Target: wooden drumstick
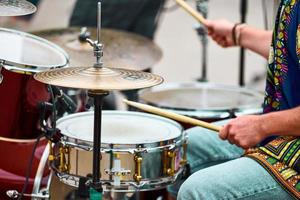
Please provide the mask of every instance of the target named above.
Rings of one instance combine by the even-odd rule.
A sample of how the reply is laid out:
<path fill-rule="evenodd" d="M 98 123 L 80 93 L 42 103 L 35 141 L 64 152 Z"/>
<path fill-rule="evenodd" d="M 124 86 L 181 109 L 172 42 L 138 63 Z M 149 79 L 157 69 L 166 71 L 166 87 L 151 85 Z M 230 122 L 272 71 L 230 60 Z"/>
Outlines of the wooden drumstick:
<path fill-rule="evenodd" d="M 198 126 L 209 129 L 214 131 L 219 132 L 220 128 L 221 127 L 206 122 L 189 117 L 175 113 L 162 109 L 152 106 L 144 104 L 131 101 L 124 99 L 123 101 L 127 104 L 129 105 L 148 112 L 152 113 L 169 118 L 177 121 L 181 122 Z"/>
<path fill-rule="evenodd" d="M 176 0 L 177 5 L 178 4 L 185 10 L 190 14 L 198 21 L 204 25 L 207 26 L 207 20 L 198 12 L 189 5 L 183 0 Z"/>

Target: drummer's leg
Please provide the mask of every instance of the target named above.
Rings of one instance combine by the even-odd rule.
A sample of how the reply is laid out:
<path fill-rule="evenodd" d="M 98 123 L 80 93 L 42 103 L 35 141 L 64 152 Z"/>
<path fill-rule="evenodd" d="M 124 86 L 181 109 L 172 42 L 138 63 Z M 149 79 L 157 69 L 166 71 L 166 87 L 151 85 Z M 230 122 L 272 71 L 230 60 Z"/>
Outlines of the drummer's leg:
<path fill-rule="evenodd" d="M 266 200 L 270 199 L 275 200 L 281 200 L 283 199 L 288 200 L 293 199 L 274 179 L 264 168 L 255 161 L 247 157 L 243 157 L 204 169 L 197 172 L 192 175 L 184 182 L 180 188 L 177 199 L 180 200 L 195 200 L 199 199 L 204 200 L 237 199 L 250 200 L 255 199 Z"/>
<path fill-rule="evenodd" d="M 191 169 L 191 173 L 194 173 L 202 169 L 207 167 L 225 162 L 230 160 L 235 159 L 241 156 L 243 152 L 243 150 L 234 145 L 232 145 L 226 141 L 221 140 L 216 132 L 210 131 L 206 129 L 197 127 L 187 130 L 188 138 L 188 143 L 187 158 Z M 177 182 L 168 188 L 168 190 L 174 198 L 176 196 L 180 186 L 184 180 L 178 180 Z M 223 121 L 215 124 L 221 125 L 226 123 L 228 121 Z"/>

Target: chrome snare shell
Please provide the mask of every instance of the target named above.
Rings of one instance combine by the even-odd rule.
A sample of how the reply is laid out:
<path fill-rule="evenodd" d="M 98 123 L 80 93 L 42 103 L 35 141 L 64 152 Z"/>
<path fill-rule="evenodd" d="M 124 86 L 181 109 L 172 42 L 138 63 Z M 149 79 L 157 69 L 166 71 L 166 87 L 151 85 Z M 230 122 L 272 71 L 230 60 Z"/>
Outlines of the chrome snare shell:
<path fill-rule="evenodd" d="M 102 142 L 101 179 L 105 191 L 122 192 L 146 191 L 165 187 L 175 181 L 177 177 L 183 170 L 182 166 L 186 164 L 186 152 L 187 138 L 183 131 L 182 127 L 178 123 L 168 119 L 150 114 L 126 111 L 104 111 L 102 119 Z M 92 174 L 92 144 L 93 112 L 85 112 L 73 114 L 62 118 L 57 122 L 57 127 L 60 129 L 63 136 L 60 142 L 55 145 L 53 151 L 54 156 L 51 162 L 51 166 L 54 170 L 61 181 L 69 185 L 78 187 L 80 177 L 85 177 Z"/>

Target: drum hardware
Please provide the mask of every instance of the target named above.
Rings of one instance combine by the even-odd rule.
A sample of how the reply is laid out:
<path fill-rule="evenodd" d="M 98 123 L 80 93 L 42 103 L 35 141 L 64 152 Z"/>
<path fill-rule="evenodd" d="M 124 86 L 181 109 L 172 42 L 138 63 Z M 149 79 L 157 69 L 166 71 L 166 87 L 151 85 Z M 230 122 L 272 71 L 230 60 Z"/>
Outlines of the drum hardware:
<path fill-rule="evenodd" d="M 183 144 L 183 156 L 181 161 L 180 162 L 181 165 L 184 166 L 187 164 L 187 139 L 186 139 Z"/>
<path fill-rule="evenodd" d="M 88 31 L 87 27 L 82 27 L 80 31 L 80 33 L 78 37 L 78 40 L 83 43 L 86 42 L 87 39 L 91 37 L 91 33 Z"/>
<path fill-rule="evenodd" d="M 36 11 L 36 7 L 31 3 L 25 0 L 1 0 L 0 3 L 0 16 L 18 16 L 31 14 L 35 12 Z"/>
<path fill-rule="evenodd" d="M 127 175 L 130 175 L 131 174 L 131 170 L 127 170 L 122 168 L 118 170 L 116 169 L 111 169 L 113 170 L 107 169 L 105 169 L 106 174 L 110 175 L 111 176 L 115 176 L 119 177 Z"/>
<path fill-rule="evenodd" d="M 195 28 L 200 40 L 202 48 L 201 63 L 202 72 L 201 77 L 196 80 L 202 82 L 207 82 L 207 48 L 208 40 L 206 27 L 202 24 L 198 24 Z M 204 18 L 207 18 L 208 12 L 208 0 L 196 0 L 196 10 L 202 14 Z"/>
<path fill-rule="evenodd" d="M 54 105 L 52 104 L 48 102 L 39 102 L 37 106 L 37 107 L 40 111 L 40 119 L 39 117 L 40 130 L 45 137 L 50 141 L 56 143 L 60 140 L 61 136 L 60 132 L 59 130 L 55 128 L 55 126 L 54 122 L 52 122 L 52 126 L 50 128 L 48 125 L 46 121 L 47 121 L 46 113 L 52 111 L 53 115 L 54 115 L 54 106 L 57 103 L 55 102 L 54 103 Z M 56 98 L 55 97 L 53 101 L 55 101 L 56 101 Z M 51 144 L 50 149 L 52 149 L 52 145 Z M 55 119 L 57 117 L 53 117 L 55 121 Z"/>
<path fill-rule="evenodd" d="M 127 170 L 123 168 L 121 168 L 121 162 L 120 157 L 118 153 L 111 153 L 111 154 L 113 158 L 111 158 L 112 164 L 110 165 L 110 169 L 106 169 L 104 170 L 106 174 L 107 174 L 111 177 L 109 178 L 114 180 L 113 185 L 116 186 L 120 186 L 121 182 L 120 182 L 122 177 L 131 174 L 131 170 Z"/>
<path fill-rule="evenodd" d="M 43 193 L 39 194 L 22 194 L 22 196 L 26 197 L 30 197 L 34 199 L 36 198 L 39 199 L 49 199 L 50 197 L 50 195 L 46 193 Z M 20 193 L 16 190 L 10 190 L 6 192 L 7 196 L 12 199 L 19 199 L 17 198 L 21 197 L 21 193 Z"/>
<path fill-rule="evenodd" d="M 55 160 L 54 152 L 53 147 L 53 143 L 50 139 L 49 141 L 48 139 L 49 151 L 48 161 L 51 162 Z"/>
<path fill-rule="evenodd" d="M 245 52 L 245 48 L 241 47 L 240 49 L 240 53 L 239 64 L 240 62 L 239 71 L 239 84 L 240 86 L 244 86 L 245 84 Z M 240 11 L 241 23 L 245 23 L 246 22 L 246 18 L 248 10 L 248 0 L 242 0 L 240 3 Z"/>
<path fill-rule="evenodd" d="M 175 172 L 175 164 L 176 152 L 174 152 L 168 151 L 167 154 L 168 160 L 169 158 L 168 162 L 170 167 L 166 169 L 168 170 L 166 171 L 169 176 L 173 176 Z"/>
<path fill-rule="evenodd" d="M 137 183 L 139 186 L 141 179 L 142 181 L 141 170 L 142 159 L 143 161 L 142 157 L 140 157 L 137 153 L 134 157 L 135 164 L 135 168 L 136 170 L 134 175 L 134 179 Z"/>
<path fill-rule="evenodd" d="M 62 109 L 56 109 L 58 110 L 62 110 L 58 116 L 60 116 L 64 113 L 66 112 L 69 113 L 74 113 L 76 111 L 77 107 L 77 106 L 72 99 L 63 92 L 64 91 L 58 88 L 59 87 L 51 86 L 53 93 L 57 98 L 57 102 L 61 103 L 62 107 Z"/>
<path fill-rule="evenodd" d="M 59 167 L 59 171 L 63 173 L 69 173 L 71 165 L 70 167 L 70 149 L 67 147 L 60 147 L 59 150 L 59 156 L 60 162 Z M 66 158 L 67 156 L 67 160 Z"/>

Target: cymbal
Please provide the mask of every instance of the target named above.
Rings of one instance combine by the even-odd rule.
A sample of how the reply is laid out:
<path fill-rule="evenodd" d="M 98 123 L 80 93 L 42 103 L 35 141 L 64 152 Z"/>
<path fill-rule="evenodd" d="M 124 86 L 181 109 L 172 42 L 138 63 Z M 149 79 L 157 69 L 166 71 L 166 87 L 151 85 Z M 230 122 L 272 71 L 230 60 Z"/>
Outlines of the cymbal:
<path fill-rule="evenodd" d="M 34 75 L 34 78 L 39 81 L 47 84 L 65 87 L 94 90 L 102 90 L 106 91 L 115 90 L 124 90 L 137 89 L 149 87 L 159 84 L 163 82 L 163 78 L 157 75 L 145 72 L 118 68 L 112 68 L 104 67 L 100 68 L 90 67 L 72 67 L 66 68 L 55 69 L 38 73 Z"/>
<path fill-rule="evenodd" d="M 143 70 L 148 69 L 158 62 L 162 56 L 162 52 L 158 46 L 153 42 L 145 37 L 136 34 L 118 30 L 102 28 L 101 33 L 101 42 L 104 46 L 104 52 L 103 61 L 106 67 L 123 68 L 135 70 Z M 80 33 L 80 27 L 70 27 L 72 28 L 46 30 L 42 31 L 32 32 L 32 34 L 36 35 L 55 43 L 64 49 L 70 55 L 70 66 L 92 66 L 95 62 L 95 58 L 93 55 L 93 48 L 87 43 L 83 43 L 79 42 L 78 37 Z M 88 28 L 88 30 L 91 34 L 92 39 L 97 39 L 97 32 L 96 28 Z"/>
<path fill-rule="evenodd" d="M 0 16 L 18 16 L 31 14 L 35 12 L 36 11 L 36 7 L 31 3 L 25 0 L 0 0 Z"/>

